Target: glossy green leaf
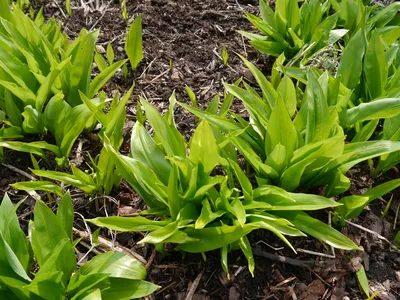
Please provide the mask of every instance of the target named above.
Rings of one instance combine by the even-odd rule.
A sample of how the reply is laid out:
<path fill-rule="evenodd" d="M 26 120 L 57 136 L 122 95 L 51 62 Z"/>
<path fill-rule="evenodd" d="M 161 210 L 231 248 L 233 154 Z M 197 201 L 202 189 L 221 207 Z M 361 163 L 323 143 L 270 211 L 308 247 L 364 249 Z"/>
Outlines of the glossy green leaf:
<path fill-rule="evenodd" d="M 284 218 L 285 218 L 292 223 L 299 229 L 304 232 L 336 248 L 347 250 L 357 250 L 359 249 L 354 242 L 336 230 L 324 223 L 318 220 L 311 217 L 305 213 L 300 211 L 286 211 L 284 212 L 275 212 L 273 213 Z"/>
<path fill-rule="evenodd" d="M 195 131 L 191 139 L 189 159 L 195 163 L 200 163 L 203 167 L 205 173 L 209 174 L 219 162 L 218 151 L 216 140 L 210 127 L 207 121 L 203 120 L 198 126 Z"/>
<path fill-rule="evenodd" d="M 117 230 L 122 232 L 133 231 L 153 231 L 163 227 L 167 225 L 171 222 L 167 220 L 163 221 L 153 221 L 140 216 L 131 218 L 123 217 L 111 216 L 113 217 L 100 217 L 93 219 L 86 220 L 91 223 L 101 227 L 105 227 L 112 230 Z"/>
<path fill-rule="evenodd" d="M 51 182 L 47 181 L 29 181 L 27 182 L 20 182 L 13 184 L 11 184 L 12 187 L 16 189 L 23 190 L 27 191 L 36 190 L 44 191 L 53 193 L 61 197 L 64 193 L 61 187 Z"/>
<path fill-rule="evenodd" d="M 339 66 L 337 75 L 340 75 L 342 79 L 342 83 L 348 88 L 353 89 L 357 86 L 359 82 L 362 69 L 362 65 L 363 59 L 366 49 L 366 43 L 363 30 L 360 29 L 350 40 L 347 44 L 343 53 Z"/>
<path fill-rule="evenodd" d="M 236 241 L 237 241 L 242 237 L 246 235 L 259 226 L 246 223 L 243 227 L 239 226 L 228 226 L 224 225 L 219 227 L 208 227 L 201 229 L 187 228 L 183 231 L 191 237 L 200 240 L 197 242 L 191 242 L 183 244 L 178 245 L 176 249 L 181 250 L 192 253 L 198 253 L 205 252 L 220 248 Z"/>
<path fill-rule="evenodd" d="M 134 71 L 138 65 L 143 58 L 142 41 L 142 18 L 139 14 L 132 23 L 129 29 L 127 37 L 125 43 L 125 50 L 130 61 L 131 67 Z"/>

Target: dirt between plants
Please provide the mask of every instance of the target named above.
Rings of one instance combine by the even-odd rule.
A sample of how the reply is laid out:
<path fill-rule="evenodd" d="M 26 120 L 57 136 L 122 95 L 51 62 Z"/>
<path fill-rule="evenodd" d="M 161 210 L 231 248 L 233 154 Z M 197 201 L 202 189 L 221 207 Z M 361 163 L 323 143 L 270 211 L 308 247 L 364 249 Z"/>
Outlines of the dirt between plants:
<path fill-rule="evenodd" d="M 142 234 L 119 233 L 115 240 L 124 247 L 135 250 L 146 258 L 149 280 L 163 287 L 148 299 L 325 299 L 367 299 L 360 291 L 354 272 L 363 264 L 370 282 L 371 292 L 382 291 L 375 299 L 400 299 L 400 257 L 382 237 L 392 240 L 399 227 L 393 226 L 397 208 L 400 202 L 400 193 L 394 193 L 392 207 L 385 218 L 379 218 L 387 203 L 384 199 L 378 200 L 354 222 L 356 226 L 347 224 L 343 231 L 366 251 L 350 252 L 336 251 L 333 259 L 330 247 L 310 238 L 290 239 L 298 253 L 294 254 L 274 235 L 266 231 L 253 232 L 249 238 L 255 250 L 255 278 L 249 273 L 245 258 L 238 252 L 231 253 L 229 257 L 231 274 L 229 278 L 222 270 L 219 259 L 219 251 L 207 253 L 205 262 L 200 254 L 181 254 L 166 248 L 166 254 L 156 253 L 152 245 L 140 246 L 136 243 L 142 238 Z M 135 80 L 137 86 L 127 109 L 128 119 L 126 126 L 127 139 L 133 123 L 139 96 L 147 97 L 161 112 L 167 109 L 169 96 L 175 91 L 179 101 L 189 102 L 184 86 L 190 86 L 197 96 L 199 105 L 204 106 L 218 93 L 223 93 L 223 83 L 242 77 L 253 83 L 251 75 L 234 53 L 241 53 L 269 74 L 274 59 L 256 53 L 236 30 L 251 30 L 249 24 L 243 17 L 245 12 L 257 13 L 258 0 L 176 0 L 142 0 L 127 2 L 128 21 L 139 14 L 143 15 L 143 41 L 145 57 L 138 69 L 125 80 L 120 71 L 105 89 L 110 95 L 115 91 L 125 92 Z M 65 17 L 64 3 L 52 2 L 45 4 L 45 17 L 58 16 L 63 23 L 65 32 L 72 38 L 76 37 L 82 28 L 92 29 L 100 27 L 99 48 L 100 53 L 111 40 L 118 60 L 124 57 L 123 45 L 128 24 L 123 19 L 119 5 L 111 1 L 105 9 L 99 11 L 77 8 L 81 1 L 73 2 L 73 17 Z M 72 191 L 75 209 L 88 218 L 108 214 L 133 216 L 145 208 L 144 202 L 123 182 L 119 191 L 115 191 L 111 200 L 98 199 L 97 206 L 77 190 Z M 7 162 L 11 167 L 0 166 L 0 195 L 9 192 L 16 201 L 26 196 L 23 192 L 17 193 L 8 184 L 29 179 L 23 172 L 29 173 L 30 161 L 29 155 L 7 151 Z M 373 183 L 365 166 L 351 170 L 352 185 L 351 193 L 360 194 Z M 178 128 L 188 139 L 196 125 L 194 118 L 182 109 L 176 108 L 176 120 Z M 87 134 L 83 139 L 83 153 L 99 151 L 99 140 L 92 134 Z M 34 201 L 28 198 L 20 208 L 20 221 L 25 224 L 31 216 Z M 219 56 L 223 47 L 229 51 L 229 67 L 224 67 Z M 236 102 L 232 108 L 239 113 L 244 109 Z M 75 227 L 86 230 L 81 220 L 77 220 Z M 327 222 L 327 212 L 322 212 L 317 215 Z M 81 167 L 85 167 L 84 156 L 79 158 Z M 398 173 L 391 173 L 389 178 L 398 178 Z M 108 232 L 102 231 L 103 236 L 112 239 Z M 76 159 L 79 153 L 74 152 L 71 159 Z M 124 145 L 123 151 L 129 151 L 128 145 Z M 43 3 L 37 2 L 34 6 L 39 7 Z M 49 167 L 44 162 L 40 162 L 43 167 Z M 310 255 L 310 250 L 320 255 Z M 82 248 L 80 252 L 84 253 L 88 249 Z M 361 228 L 372 230 L 372 234 Z"/>

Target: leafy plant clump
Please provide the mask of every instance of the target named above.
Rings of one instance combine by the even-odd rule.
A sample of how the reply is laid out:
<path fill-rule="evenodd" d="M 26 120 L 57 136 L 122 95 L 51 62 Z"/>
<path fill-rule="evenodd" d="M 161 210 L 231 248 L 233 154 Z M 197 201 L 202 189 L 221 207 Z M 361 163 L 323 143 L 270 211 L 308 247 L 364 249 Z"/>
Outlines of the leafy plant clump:
<path fill-rule="evenodd" d="M 146 276 L 146 270 L 142 264 L 130 256 L 117 252 L 109 252 L 98 255 L 82 265 L 77 270 L 77 263 L 74 248 L 79 241 L 72 241 L 72 233 L 74 216 L 73 205 L 70 197 L 68 193 L 60 201 L 56 215 L 41 201 L 37 201 L 34 210 L 34 221 L 29 222 L 29 242 L 19 225 L 16 212 L 21 202 L 14 207 L 7 195 L 3 199 L 0 208 L 0 249 L 2 254 L 0 258 L 0 298 L 5 299 L 24 299 L 29 300 L 52 299 L 56 300 L 69 299 L 130 299 L 143 297 L 150 294 L 156 290 L 157 286 L 144 280 Z"/>
<path fill-rule="evenodd" d="M 228 272 L 227 255 L 229 251 L 240 248 L 248 260 L 250 272 L 254 272 L 254 261 L 250 244 L 247 235 L 255 229 L 265 229 L 273 232 L 294 250 L 292 246 L 285 236 L 301 236 L 307 233 L 335 247 L 346 249 L 357 249 L 356 245 L 331 227 L 311 217 L 303 211 L 316 210 L 341 205 L 331 200 L 320 196 L 294 193 L 289 193 L 280 188 L 265 184 L 253 189 L 251 183 L 239 166 L 235 150 L 226 138 L 211 127 L 206 120 L 201 121 L 194 133 L 187 149 L 184 138 L 176 129 L 173 116 L 175 97 L 170 98 L 170 109 L 163 118 L 146 100 L 141 99 L 147 118 L 155 134 L 153 139 L 143 125 L 143 120 L 135 124 L 132 132 L 130 157 L 119 154 L 105 138 L 104 145 L 122 177 L 137 191 L 149 208 L 141 214 L 162 217 L 158 222 L 140 216 L 132 218 L 114 217 L 87 220 L 96 225 L 119 231 L 150 231 L 140 243 L 154 243 L 159 251 L 164 251 L 164 245 L 168 243 L 177 244 L 176 249 L 187 252 L 200 253 L 220 249 L 222 266 Z M 225 172 L 215 174 L 219 166 Z"/>
<path fill-rule="evenodd" d="M 309 58 L 322 49 L 337 42 L 343 36 L 347 33 L 347 29 L 335 29 L 339 16 L 338 12 L 329 16 L 331 1 L 309 0 L 304 1 L 300 8 L 298 0 L 277 0 L 275 3 L 275 12 L 270 8 L 268 3 L 264 0 L 259 1 L 261 19 L 253 14 L 246 14 L 246 18 L 263 34 L 261 35 L 240 31 L 241 34 L 249 39 L 252 46 L 261 52 L 269 55 L 277 57 L 283 53 L 288 60 L 294 59 L 294 61 L 301 59 L 303 60 L 302 64 L 305 64 Z"/>

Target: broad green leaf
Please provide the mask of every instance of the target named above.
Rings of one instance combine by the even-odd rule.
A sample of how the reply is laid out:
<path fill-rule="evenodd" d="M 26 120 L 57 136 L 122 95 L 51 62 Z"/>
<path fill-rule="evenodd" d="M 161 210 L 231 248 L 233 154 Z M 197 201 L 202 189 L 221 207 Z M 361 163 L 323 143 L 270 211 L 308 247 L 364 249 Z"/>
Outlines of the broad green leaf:
<path fill-rule="evenodd" d="M 340 121 L 342 125 L 349 126 L 354 125 L 356 122 L 370 120 L 386 118 L 391 118 L 397 116 L 400 112 L 400 98 L 386 98 L 364 103 L 362 103 L 357 106 L 350 109 L 346 110 L 340 114 Z"/>
<path fill-rule="evenodd" d="M 224 215 L 226 212 L 222 210 L 219 210 L 215 212 L 213 211 L 209 202 L 206 198 L 205 200 L 202 201 L 202 206 L 201 213 L 195 224 L 195 229 L 201 229 L 205 227 L 208 224 L 218 218 Z"/>
<path fill-rule="evenodd" d="M 239 165 L 235 161 L 229 160 L 229 162 L 233 169 L 242 189 L 244 196 L 245 201 L 251 201 L 253 196 L 253 190 L 252 185 L 249 179 Z"/>
<path fill-rule="evenodd" d="M 151 294 L 160 287 L 150 282 L 145 281 L 141 280 L 134 280 L 122 278 L 118 278 L 110 277 L 110 288 L 106 289 L 102 294 L 102 300 L 117 300 L 134 299 L 141 298 L 147 296 Z"/>
<path fill-rule="evenodd" d="M 177 137 L 177 136 L 173 131 L 164 118 L 162 118 L 158 111 L 144 99 L 141 99 L 141 102 L 146 112 L 147 117 L 149 122 L 153 128 L 165 151 L 168 156 L 175 156 L 186 157 L 186 146 L 182 136 Z"/>
<path fill-rule="evenodd" d="M 100 217 L 93 219 L 86 220 L 91 223 L 101 227 L 105 227 L 109 229 L 123 232 L 136 231 L 153 231 L 163 227 L 169 224 L 170 222 L 169 220 L 161 221 L 153 221 L 140 216 L 134 217 L 121 217 L 114 216 L 110 217 Z"/>
<path fill-rule="evenodd" d="M 300 230 L 336 248 L 347 250 L 357 250 L 359 249 L 355 243 L 345 236 L 336 230 L 324 223 L 318 220 L 311 217 L 305 213 L 300 211 L 287 211 L 283 212 L 273 212 L 278 216 L 285 218 L 296 226 Z"/>
<path fill-rule="evenodd" d="M 357 272 L 356 270 L 356 276 L 359 284 L 363 292 L 368 296 L 370 296 L 370 292 L 368 280 L 365 270 L 362 264 Z"/>
<path fill-rule="evenodd" d="M 63 172 L 56 171 L 38 170 L 32 170 L 32 174 L 33 173 L 38 176 L 52 179 L 53 180 L 60 181 L 66 184 L 72 185 L 88 193 L 91 193 L 97 189 L 93 181 L 91 184 L 86 181 L 83 181 L 75 175 L 73 175 Z M 87 174 L 88 178 L 90 178 L 89 174 L 88 176 Z"/>
<path fill-rule="evenodd" d="M 58 207 L 57 213 L 57 217 L 60 221 L 60 222 L 63 226 L 67 235 L 70 239 L 72 242 L 72 231 L 74 219 L 74 209 L 71 197 L 69 192 L 68 192 L 64 195 L 63 195 Z"/>
<path fill-rule="evenodd" d="M 23 281 L 29 282 L 31 280 L 25 271 L 18 258 L 11 248 L 5 240 L 2 233 L 0 231 L 0 248 L 2 255 L 0 258 L 0 265 L 2 268 L 0 274 L 9 277 Z"/>
<path fill-rule="evenodd" d="M 10 93 L 6 90 L 4 92 L 4 111 L 8 118 L 14 126 L 22 127 L 22 122 L 23 122 L 21 113 L 13 98 Z"/>
<path fill-rule="evenodd" d="M 278 97 L 278 93 L 277 92 L 272 85 L 267 79 L 263 73 L 257 68 L 252 63 L 242 56 L 238 55 L 243 61 L 254 77 L 256 79 L 257 83 L 261 89 L 263 94 L 263 98 L 267 101 L 270 111 L 275 105 L 275 103 Z M 282 91 L 277 90 L 280 92 Z M 289 111 L 291 111 L 290 108 Z"/>
<path fill-rule="evenodd" d="M 107 44 L 106 55 L 108 62 L 110 65 L 114 63 L 115 53 L 114 55 L 114 50 L 110 42 Z"/>
<path fill-rule="evenodd" d="M 269 120 L 266 134 L 265 139 L 265 150 L 267 155 L 270 155 L 276 146 L 280 144 L 285 147 L 286 152 L 286 156 L 285 160 L 287 164 L 288 163 L 296 149 L 298 133 L 291 119 L 286 106 L 281 98 L 278 99 L 273 109 Z"/>
<path fill-rule="evenodd" d="M 379 123 L 379 119 L 375 119 L 370 121 L 362 127 L 360 131 L 358 132 L 357 133 L 352 140 L 352 142 L 361 142 L 369 140 L 370 138 L 374 133 Z"/>
<path fill-rule="evenodd" d="M 253 40 L 255 41 L 250 41 L 251 46 L 253 47 L 262 53 L 277 57 L 284 53 L 287 48 L 283 44 L 279 42 L 269 41 L 257 40 Z"/>
<path fill-rule="evenodd" d="M 23 287 L 26 290 L 47 300 L 61 300 L 65 299 L 65 290 L 62 285 L 61 280 L 56 277 L 61 277 L 61 272 L 55 272 L 48 274 L 42 274 L 40 279 L 37 275 L 35 278 L 30 284 Z"/>
<path fill-rule="evenodd" d="M 97 300 L 102 299 L 101 294 L 101 293 L 100 289 L 96 289 L 90 292 L 90 293 L 85 295 L 82 299 L 83 300 Z"/>
<path fill-rule="evenodd" d="M 219 161 L 218 152 L 218 148 L 216 140 L 210 127 L 207 121 L 203 119 L 200 123 L 196 129 L 191 139 L 190 146 L 190 150 L 189 159 L 195 163 L 195 164 L 200 163 L 203 167 L 205 173 L 210 174 L 213 169 L 218 165 Z"/>
<path fill-rule="evenodd" d="M 29 245 L 26 237 L 20 226 L 17 216 L 16 211 L 22 202 L 20 202 L 14 206 L 9 198 L 7 194 L 3 198 L 2 202 L 0 206 L 0 232 L 5 243 L 7 243 L 10 248 L 18 259 L 21 265 L 25 271 L 28 271 L 31 265 L 31 253 Z"/>
<path fill-rule="evenodd" d="M 24 118 L 22 126 L 24 131 L 27 133 L 32 134 L 39 134 L 43 132 L 43 117 L 42 113 L 34 108 L 30 105 L 24 107 L 24 111 L 21 114 Z"/>
<path fill-rule="evenodd" d="M 171 165 L 165 157 L 165 153 L 160 149 L 154 141 L 141 123 L 137 122 L 132 129 L 131 142 L 131 149 L 132 157 L 153 169 L 153 170 L 164 184 L 168 184 L 168 179 L 170 175 L 171 169 Z"/>
<path fill-rule="evenodd" d="M 367 47 L 364 60 L 364 70 L 367 87 L 372 100 L 373 99 L 383 95 L 385 87 L 388 77 L 388 67 L 385 58 L 385 51 L 384 46 L 379 35 L 377 31 L 373 31 L 372 35 Z"/>
<path fill-rule="evenodd" d="M 96 94 L 109 80 L 122 66 L 128 60 L 122 60 L 112 64 L 106 68 L 90 82 L 90 86 L 89 88 L 88 95 L 87 93 L 88 98 L 93 98 Z"/>
<path fill-rule="evenodd" d="M 46 160 L 47 159 L 45 154 L 43 150 L 39 147 L 37 147 L 28 143 L 11 141 L 9 142 L 4 141 L 0 141 L 0 147 L 8 148 L 17 151 L 29 153 L 40 156 L 42 158 Z"/>
<path fill-rule="evenodd" d="M 168 199 L 169 209 L 172 219 L 175 220 L 177 219 L 179 212 L 182 208 L 182 204 L 181 195 L 179 192 L 179 178 L 178 174 L 179 174 L 178 168 L 177 166 L 173 166 L 172 171 L 170 172 L 168 184 Z"/>
<path fill-rule="evenodd" d="M 307 75 L 308 81 L 306 90 L 307 98 L 305 105 L 307 105 L 307 123 L 306 128 L 305 143 L 308 144 L 312 142 L 317 142 L 328 138 L 330 134 L 331 128 L 329 110 L 327 103 L 326 98 L 319 83 L 317 79 L 312 71 L 308 71 Z"/>
<path fill-rule="evenodd" d="M 277 90 L 281 95 L 285 103 L 290 116 L 291 117 L 293 117 L 296 111 L 297 105 L 297 101 L 296 90 L 294 85 L 292 81 L 289 77 L 285 75 L 282 79 L 278 86 Z"/>
<path fill-rule="evenodd" d="M 51 209 L 46 206 L 42 201 L 36 201 L 34 212 L 34 231 L 35 239 L 38 241 L 39 245 L 33 244 L 32 245 L 33 250 L 35 254 L 39 266 L 43 266 L 47 260 L 62 240 L 69 239 L 65 230 L 59 219 L 54 214 Z"/>
<path fill-rule="evenodd" d="M 142 263 L 131 257 L 123 253 L 114 251 L 110 251 L 96 256 L 86 263 L 79 269 L 78 274 L 80 276 L 84 275 L 85 276 L 92 274 L 107 274 L 112 277 L 117 278 L 135 279 L 138 280 L 145 279 L 146 275 L 146 271 Z"/>
<path fill-rule="evenodd" d="M 100 53 L 96 52 L 94 58 L 96 64 L 100 72 L 103 72 L 108 66 L 106 61 L 102 55 Z"/>
<path fill-rule="evenodd" d="M 258 228 L 260 226 L 249 224 L 245 224 L 243 227 L 239 226 L 228 226 L 224 225 L 219 227 L 209 227 L 201 229 L 187 228 L 183 230 L 191 237 L 200 240 L 197 242 L 190 242 L 185 244 L 181 244 L 177 246 L 176 250 L 181 250 L 187 252 L 194 253 L 198 253 L 205 252 L 220 248 L 227 245 L 239 240 L 241 238 L 249 233 L 253 230 Z"/>
<path fill-rule="evenodd" d="M 65 67 L 70 61 L 70 58 L 67 58 L 52 69 L 51 71 L 46 77 L 44 81 L 40 86 L 37 92 L 36 104 L 35 107 L 37 111 L 41 112 L 48 99 L 51 94 L 53 85 L 59 75 Z"/>
<path fill-rule="evenodd" d="M 51 98 L 47 104 L 44 110 L 43 115 L 43 122 L 44 126 L 54 134 L 57 132 L 57 128 L 61 127 L 64 119 L 68 114 L 71 109 L 70 105 L 64 100 L 63 94 L 59 93 Z"/>
<path fill-rule="evenodd" d="M 344 148 L 343 157 L 343 162 L 339 168 L 344 172 L 348 171 L 351 167 L 360 162 L 365 160 L 393 152 L 400 151 L 400 142 L 396 142 L 388 141 L 380 140 L 382 141 L 371 141 L 346 144 Z"/>
<path fill-rule="evenodd" d="M 175 221 L 161 228 L 157 229 L 153 231 L 147 235 L 139 242 L 140 244 L 147 243 L 158 244 L 169 238 L 173 235 L 179 230 L 178 225 L 179 221 Z"/>
<path fill-rule="evenodd" d="M 12 187 L 19 190 L 23 190 L 27 191 L 36 190 L 44 191 L 53 193 L 61 197 L 64 193 L 61 187 L 51 182 L 47 181 L 28 181 L 26 182 L 20 182 L 13 184 L 11 184 Z"/>
<path fill-rule="evenodd" d="M 381 197 L 395 189 L 400 186 L 400 179 L 395 179 L 390 181 L 389 181 L 379 185 L 373 188 L 359 196 L 355 195 L 348 196 L 343 198 L 339 200 L 339 203 L 342 203 L 343 205 L 335 209 L 335 212 L 339 213 L 342 218 L 349 219 L 357 217 L 361 213 L 365 206 L 374 200 Z"/>
<path fill-rule="evenodd" d="M 245 236 L 240 239 L 239 245 L 248 262 L 248 267 L 251 274 L 254 278 L 255 263 L 253 255 L 251 246 L 249 241 L 247 237 Z"/>
<path fill-rule="evenodd" d="M 242 202 L 239 198 L 235 198 L 232 202 L 231 204 L 232 210 L 231 208 L 232 215 L 233 213 L 237 220 L 237 223 L 242 227 L 245 225 L 246 221 L 246 212 L 245 208 L 242 203 Z"/>
<path fill-rule="evenodd" d="M 46 273 L 47 274 L 55 272 L 59 272 L 63 286 L 66 286 L 69 280 L 77 265 L 76 260 L 74 249 L 71 244 L 70 239 L 61 239 L 55 247 L 54 247 L 44 263 L 40 267 L 39 271 L 36 273 L 36 277 L 46 277 Z"/>
<path fill-rule="evenodd" d="M 139 14 L 132 23 L 129 29 L 127 37 L 125 43 L 125 50 L 130 61 L 131 67 L 134 71 L 138 65 L 143 58 L 142 41 L 142 18 Z"/>
<path fill-rule="evenodd" d="M 360 28 L 350 40 L 347 44 L 343 53 L 339 66 L 337 74 L 338 76 L 340 75 L 342 79 L 342 83 L 348 88 L 353 89 L 357 86 L 359 82 L 362 69 L 362 65 L 363 59 L 366 49 L 366 43 L 364 33 Z"/>
<path fill-rule="evenodd" d="M 89 95 L 89 91 L 94 90 L 90 86 L 94 84 L 90 82 L 92 71 L 92 64 L 94 56 L 95 50 L 95 45 L 100 31 L 94 31 L 86 34 L 80 39 L 78 48 L 71 61 L 72 67 L 69 74 L 69 84 L 70 88 L 67 99 L 68 99 L 68 103 L 72 106 L 76 106 L 82 103 L 79 94 L 79 90 L 86 95 Z"/>

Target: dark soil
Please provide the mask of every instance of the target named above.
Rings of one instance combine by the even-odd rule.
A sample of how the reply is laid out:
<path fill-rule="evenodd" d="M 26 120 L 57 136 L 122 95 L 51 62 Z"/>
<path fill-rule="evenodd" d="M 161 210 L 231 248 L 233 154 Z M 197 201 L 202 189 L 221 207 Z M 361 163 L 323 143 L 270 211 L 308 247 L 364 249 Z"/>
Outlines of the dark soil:
<path fill-rule="evenodd" d="M 368 298 L 361 293 L 354 273 L 363 263 L 370 281 L 371 291 L 384 290 L 375 299 L 400 299 L 400 279 L 396 273 L 400 271 L 400 255 L 396 252 L 391 252 L 389 243 L 363 230 L 347 224 L 344 230 L 365 252 L 335 252 L 336 258 L 328 258 L 331 252 L 330 248 L 311 238 L 290 239 L 295 247 L 325 254 L 325 257 L 301 253 L 293 254 L 273 235 L 266 231 L 255 232 L 250 235 L 251 244 L 257 248 L 255 278 L 249 273 L 245 259 L 238 251 L 230 254 L 230 278 L 222 271 L 218 251 L 208 253 L 206 262 L 200 254 L 183 254 L 171 251 L 168 255 L 154 254 L 153 246 L 139 246 L 135 243 L 141 238 L 141 234 L 119 234 L 117 240 L 121 245 L 135 250 L 151 262 L 148 270 L 149 280 L 163 287 L 149 299 L 185 299 L 189 290 L 196 290 L 192 299 L 362 299 Z M 141 0 L 127 2 L 128 22 L 139 14 L 143 16 L 143 41 L 145 58 L 137 70 L 129 75 L 129 80 L 125 81 L 119 72 L 105 90 L 111 94 L 116 88 L 124 93 L 135 80 L 136 84 L 135 92 L 128 110 L 129 115 L 133 120 L 136 111 L 135 104 L 139 96 L 145 97 L 163 111 L 167 108 L 170 95 L 175 90 L 179 101 L 189 102 L 184 86 L 190 86 L 198 97 L 198 103 L 203 107 L 218 93 L 223 92 L 223 83 L 232 82 L 242 76 L 251 81 L 251 77 L 234 53 L 242 54 L 269 73 L 274 59 L 257 54 L 236 31 L 250 29 L 249 23 L 243 18 L 244 12 L 257 13 L 258 0 L 242 0 Z M 119 59 L 124 57 L 123 45 L 128 24 L 123 20 L 119 5 L 112 2 L 102 10 L 90 9 L 86 11 L 78 6 L 80 1 L 73 2 L 73 17 L 64 18 L 65 11 L 63 4 L 55 5 L 53 1 L 45 6 L 45 16 L 58 16 L 64 25 L 65 32 L 72 38 L 76 37 L 82 28 L 101 28 L 99 46 L 105 47 L 110 40 Z M 383 220 L 379 217 L 386 205 L 380 199 L 354 222 L 391 240 L 399 229 L 393 230 L 393 222 L 400 195 L 394 192 L 393 208 Z M 101 200 L 99 205 L 107 208 L 107 214 L 134 215 L 143 208 L 143 202 L 123 183 L 121 189 L 113 194 L 114 202 Z M 9 192 L 15 201 L 23 197 L 24 193 L 17 194 L 8 184 L 28 179 L 20 173 L 0 165 L 0 195 Z M 76 209 L 87 217 L 105 215 L 104 209 L 98 212 L 98 207 L 77 191 L 73 191 Z M 366 170 L 355 169 L 351 175 L 353 183 L 351 193 L 360 194 L 372 184 Z M 9 151 L 7 155 L 7 163 L 28 173 L 31 165 L 29 155 Z M 178 108 L 176 114 L 178 127 L 188 138 L 196 125 L 192 116 Z M 224 67 L 219 56 L 224 46 L 229 52 L 229 67 Z M 35 202 L 27 200 L 21 214 L 28 216 Z M 293 258 L 292 264 L 280 262 L 278 255 Z M 89 140 L 83 147 L 87 150 L 98 146 Z M 76 226 L 84 230 L 83 224 L 77 222 Z M 240 111 L 242 107 L 236 103 L 235 110 Z M 269 258 L 262 257 L 263 252 L 268 252 Z M 323 218 L 327 218 L 327 213 L 322 212 Z M 393 174 L 392 179 L 399 175 Z"/>

